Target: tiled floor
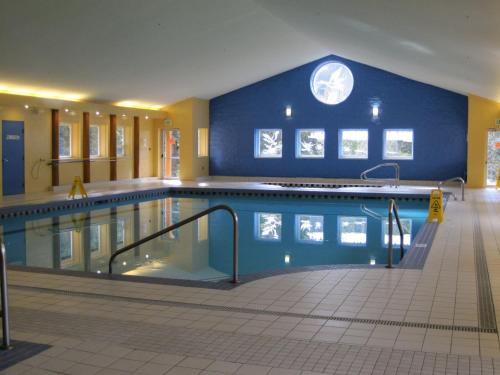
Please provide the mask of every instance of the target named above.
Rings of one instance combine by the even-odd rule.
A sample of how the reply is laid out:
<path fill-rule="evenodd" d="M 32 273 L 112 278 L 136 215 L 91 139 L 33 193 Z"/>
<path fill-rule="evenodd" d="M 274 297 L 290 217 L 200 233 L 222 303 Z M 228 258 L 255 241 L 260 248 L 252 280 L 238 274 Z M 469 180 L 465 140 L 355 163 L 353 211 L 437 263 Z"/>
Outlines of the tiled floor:
<path fill-rule="evenodd" d="M 439 226 L 433 245 L 423 269 L 337 269 L 281 275 L 251 282 L 230 290 L 203 289 L 10 271 L 12 331 L 14 339 L 51 344 L 51 349 L 9 368 L 5 373 L 128 374 L 312 374 L 316 373 L 357 374 L 489 374 L 500 373 L 499 334 L 478 332 L 482 322 L 478 301 L 477 262 L 474 239 L 475 223 L 479 224 L 491 285 L 491 293 L 495 309 L 500 305 L 500 192 L 492 190 L 469 190 L 465 202 L 451 200 L 447 207 L 445 222 Z M 404 322 L 422 323 L 417 327 L 405 326 Z M 451 326 L 438 329 L 428 324 Z M 455 327 L 475 327 L 469 331 Z M 360 319 L 373 320 L 369 324 Z"/>

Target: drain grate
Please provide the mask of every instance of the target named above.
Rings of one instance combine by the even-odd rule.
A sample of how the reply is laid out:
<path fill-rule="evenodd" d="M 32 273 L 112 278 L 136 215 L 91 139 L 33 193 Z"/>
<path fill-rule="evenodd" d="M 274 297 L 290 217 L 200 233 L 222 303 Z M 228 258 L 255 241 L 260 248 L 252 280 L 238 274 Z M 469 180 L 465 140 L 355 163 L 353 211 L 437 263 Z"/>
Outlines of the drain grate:
<path fill-rule="evenodd" d="M 481 327 L 487 327 L 496 330 L 496 317 L 491 288 L 489 275 L 483 241 L 479 218 L 476 212 L 476 216 L 474 219 L 473 240 L 474 246 L 475 264 L 476 270 L 478 303 L 479 323 Z"/>
<path fill-rule="evenodd" d="M 453 331 L 458 331 L 488 333 L 497 333 L 496 327 L 485 327 L 448 325 L 418 322 L 395 321 L 389 320 L 356 318 L 336 316 L 317 315 L 270 311 L 246 308 L 242 308 L 203 304 L 150 299 L 102 294 L 98 293 L 80 292 L 71 291 L 29 286 L 11 285 L 13 289 L 36 291 L 46 293 L 79 297 L 87 297 L 101 299 L 120 301 L 176 307 L 195 308 L 216 311 L 228 311 L 232 312 L 290 317 L 316 319 L 380 325 L 418 328 Z"/>

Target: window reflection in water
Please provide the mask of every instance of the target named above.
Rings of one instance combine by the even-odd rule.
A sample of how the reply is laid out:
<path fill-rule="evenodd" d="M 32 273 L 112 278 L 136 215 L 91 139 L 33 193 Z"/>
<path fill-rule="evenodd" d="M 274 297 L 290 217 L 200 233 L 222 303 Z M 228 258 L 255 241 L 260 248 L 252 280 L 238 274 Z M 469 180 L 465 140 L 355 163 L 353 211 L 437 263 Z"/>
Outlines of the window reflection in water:
<path fill-rule="evenodd" d="M 116 226 L 117 228 L 117 238 L 116 242 L 117 248 L 123 247 L 125 244 L 125 220 L 120 218 L 118 219 L 117 220 Z"/>
<path fill-rule="evenodd" d="M 72 258 L 73 252 L 73 242 L 72 235 L 73 231 L 66 230 L 68 231 L 63 231 L 59 233 L 60 251 L 60 257 L 61 261 L 67 260 Z"/>
<path fill-rule="evenodd" d="M 91 225 L 90 228 L 90 251 L 91 253 L 95 252 L 99 252 L 100 248 L 100 225 Z"/>
<path fill-rule="evenodd" d="M 400 219 L 401 225 L 403 229 L 403 245 L 408 246 L 411 244 L 412 219 Z M 382 219 L 382 231 L 383 245 L 388 246 L 389 237 L 388 232 L 388 219 Z M 393 235 L 392 241 L 393 245 L 400 245 L 400 233 L 395 219 L 393 219 Z"/>
<path fill-rule="evenodd" d="M 255 217 L 256 239 L 261 240 L 280 241 L 282 232 L 282 215 L 278 213 L 262 213 L 256 212 Z"/>
<path fill-rule="evenodd" d="M 367 217 L 359 216 L 338 216 L 338 239 L 339 243 L 346 245 L 361 246 L 365 246 L 367 242 Z"/>
<path fill-rule="evenodd" d="M 169 226 L 180 221 L 180 215 L 179 200 L 172 198 L 167 198 L 162 200 L 161 201 L 161 229 L 167 228 Z M 162 240 L 177 239 L 179 234 L 179 229 L 176 229 L 167 233 L 161 237 Z"/>
<path fill-rule="evenodd" d="M 296 238 L 299 242 L 318 243 L 323 243 L 324 234 L 323 230 L 324 216 L 322 215 L 295 215 L 295 228 Z"/>

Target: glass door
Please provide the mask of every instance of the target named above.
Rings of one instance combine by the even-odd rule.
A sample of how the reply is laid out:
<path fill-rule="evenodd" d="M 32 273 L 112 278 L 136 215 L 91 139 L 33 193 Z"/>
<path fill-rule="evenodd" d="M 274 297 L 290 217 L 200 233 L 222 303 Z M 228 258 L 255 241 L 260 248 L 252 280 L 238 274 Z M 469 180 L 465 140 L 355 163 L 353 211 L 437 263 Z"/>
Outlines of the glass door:
<path fill-rule="evenodd" d="M 487 163 L 486 184 L 489 186 L 496 184 L 498 170 L 500 167 L 500 130 L 490 129 L 488 130 L 487 149 Z"/>
<path fill-rule="evenodd" d="M 180 166 L 180 133 L 179 129 L 160 129 L 160 147 L 161 151 L 160 156 L 160 178 L 179 178 Z"/>

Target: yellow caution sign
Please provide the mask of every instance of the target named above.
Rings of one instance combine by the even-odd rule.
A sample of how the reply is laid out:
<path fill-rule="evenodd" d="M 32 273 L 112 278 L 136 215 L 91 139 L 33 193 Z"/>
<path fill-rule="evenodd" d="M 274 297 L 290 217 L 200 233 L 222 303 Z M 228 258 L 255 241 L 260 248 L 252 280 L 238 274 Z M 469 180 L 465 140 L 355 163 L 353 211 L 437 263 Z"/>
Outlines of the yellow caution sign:
<path fill-rule="evenodd" d="M 79 190 L 79 192 L 82 197 L 88 197 L 87 193 L 81 180 L 80 176 L 75 176 L 72 185 L 71 189 L 68 195 L 68 198 L 75 198 L 77 187 Z"/>
<path fill-rule="evenodd" d="M 496 187 L 496 189 L 500 189 L 500 167 L 497 172 Z"/>
<path fill-rule="evenodd" d="M 428 222 L 432 222 L 434 219 L 438 219 L 438 223 L 442 222 L 444 217 L 443 198 L 443 194 L 441 190 L 432 190 L 430 196 L 430 202 L 429 209 Z"/>

